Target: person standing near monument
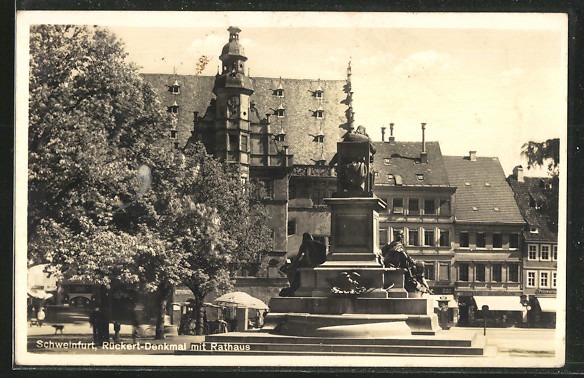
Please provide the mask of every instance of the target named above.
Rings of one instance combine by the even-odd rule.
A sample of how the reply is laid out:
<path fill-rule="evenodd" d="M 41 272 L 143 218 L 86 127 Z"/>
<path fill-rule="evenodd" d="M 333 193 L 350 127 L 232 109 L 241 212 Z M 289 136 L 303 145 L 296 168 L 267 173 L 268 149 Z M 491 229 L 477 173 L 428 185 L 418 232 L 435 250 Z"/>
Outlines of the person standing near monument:
<path fill-rule="evenodd" d="M 37 323 L 39 327 L 42 326 L 44 320 L 46 316 L 45 312 L 43 307 L 40 307 L 38 312 L 37 315 Z"/>

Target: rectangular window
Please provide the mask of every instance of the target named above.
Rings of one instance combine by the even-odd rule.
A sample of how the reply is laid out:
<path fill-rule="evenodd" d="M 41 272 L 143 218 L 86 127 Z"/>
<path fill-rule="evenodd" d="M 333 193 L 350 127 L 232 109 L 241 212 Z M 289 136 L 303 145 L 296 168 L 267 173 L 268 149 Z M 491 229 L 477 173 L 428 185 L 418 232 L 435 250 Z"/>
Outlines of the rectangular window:
<path fill-rule="evenodd" d="M 441 281 L 450 281 L 450 264 L 448 263 L 439 263 L 439 267 L 438 278 Z"/>
<path fill-rule="evenodd" d="M 528 247 L 528 260 L 537 260 L 538 256 L 538 246 L 535 244 L 529 244 Z"/>
<path fill-rule="evenodd" d="M 289 186 L 289 200 L 296 199 L 297 195 L 296 184 L 291 183 Z"/>
<path fill-rule="evenodd" d="M 509 264 L 508 267 L 509 282 L 519 282 L 519 265 L 517 264 Z"/>
<path fill-rule="evenodd" d="M 540 281 L 539 286 L 545 288 L 547 288 L 549 285 L 549 273 L 547 272 L 540 272 Z"/>
<path fill-rule="evenodd" d="M 179 149 L 179 143 L 178 142 L 174 142 L 173 146 L 175 150 L 176 149 Z"/>
<path fill-rule="evenodd" d="M 550 260 L 550 246 L 548 245 L 541 245 L 541 250 L 540 252 L 541 260 Z"/>
<path fill-rule="evenodd" d="M 296 226 L 296 220 L 294 219 L 292 219 L 288 221 L 287 228 L 287 234 L 288 236 L 295 235 L 297 231 Z"/>
<path fill-rule="evenodd" d="M 515 249 L 519 247 L 519 235 L 517 234 L 510 234 L 509 237 L 509 248 L 511 248 Z"/>
<path fill-rule="evenodd" d="M 240 147 L 241 151 L 248 151 L 248 136 L 246 135 L 241 135 L 240 139 L 241 139 Z"/>
<path fill-rule="evenodd" d="M 485 265 L 483 264 L 477 264 L 475 268 L 475 281 L 485 282 Z"/>
<path fill-rule="evenodd" d="M 403 214 L 403 198 L 393 198 L 392 201 L 393 214 Z"/>
<path fill-rule="evenodd" d="M 424 269 L 424 277 L 428 280 L 430 280 L 434 281 L 435 279 L 435 267 L 434 263 L 427 263 L 426 261 Z"/>
<path fill-rule="evenodd" d="M 424 214 L 429 215 L 434 215 L 436 212 L 435 203 L 434 199 L 425 199 L 424 202 Z"/>
<path fill-rule="evenodd" d="M 468 282 L 469 280 L 469 265 L 465 263 L 463 263 L 459 265 L 458 270 L 458 280 Z"/>
<path fill-rule="evenodd" d="M 424 230 L 424 246 L 434 246 L 435 243 L 434 238 L 434 230 Z"/>
<path fill-rule="evenodd" d="M 419 246 L 419 231 L 416 229 L 410 229 L 408 233 L 408 245 L 411 246 Z"/>
<path fill-rule="evenodd" d="M 439 242 L 441 247 L 450 247 L 449 231 L 447 230 L 440 230 L 440 237 Z"/>
<path fill-rule="evenodd" d="M 481 232 L 480 232 L 476 234 L 476 247 L 479 248 L 485 248 L 486 246 L 486 234 Z"/>
<path fill-rule="evenodd" d="M 382 247 L 386 245 L 388 241 L 387 238 L 388 234 L 387 229 L 383 228 L 381 228 L 379 234 L 379 243 L 380 247 Z"/>
<path fill-rule="evenodd" d="M 536 273 L 535 271 L 528 271 L 527 274 L 527 284 L 526 282 L 527 287 L 535 287 Z"/>
<path fill-rule="evenodd" d="M 493 236 L 493 248 L 502 248 L 502 234 L 500 233 L 494 233 Z"/>
<path fill-rule="evenodd" d="M 237 149 L 238 144 L 237 137 L 236 135 L 228 135 L 229 151 L 236 151 Z"/>
<path fill-rule="evenodd" d="M 325 192 L 325 188 L 314 188 L 312 192 L 312 197 L 313 205 L 324 205 Z"/>
<path fill-rule="evenodd" d="M 408 214 L 419 214 L 419 199 L 417 198 L 410 198 L 408 201 Z"/>
<path fill-rule="evenodd" d="M 497 282 L 502 282 L 502 265 L 500 264 L 493 264 L 492 267 L 492 281 Z"/>
<path fill-rule="evenodd" d="M 403 234 L 403 229 L 401 228 L 393 228 L 392 235 L 392 241 L 395 241 L 399 239 L 401 233 L 402 236 Z M 403 240 L 402 241 L 403 243 Z"/>
<path fill-rule="evenodd" d="M 557 245 L 553 245 L 552 248 L 552 258 L 553 260 L 557 260 L 558 245 L 557 247 Z"/>
<path fill-rule="evenodd" d="M 557 272 L 552 272 L 552 278 L 551 287 L 553 288 L 557 288 Z"/>
<path fill-rule="evenodd" d="M 450 204 L 450 200 L 446 199 L 441 199 L 440 202 L 440 209 L 439 209 L 441 217 L 442 216 L 449 216 L 451 215 Z"/>
<path fill-rule="evenodd" d="M 461 232 L 460 235 L 460 247 L 469 247 L 469 233 L 467 232 Z"/>
<path fill-rule="evenodd" d="M 171 130 L 171 136 L 170 134 L 171 139 L 176 139 L 177 137 L 177 130 Z"/>

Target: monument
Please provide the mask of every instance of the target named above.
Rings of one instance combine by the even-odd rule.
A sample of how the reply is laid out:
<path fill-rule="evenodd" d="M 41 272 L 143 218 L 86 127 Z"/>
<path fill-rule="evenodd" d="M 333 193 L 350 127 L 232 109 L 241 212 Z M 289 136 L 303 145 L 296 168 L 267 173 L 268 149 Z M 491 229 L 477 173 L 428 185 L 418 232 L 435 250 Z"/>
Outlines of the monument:
<path fill-rule="evenodd" d="M 370 169 L 374 158 L 375 150 L 363 127 L 359 126 L 356 130 L 350 129 L 337 146 L 337 154 L 330 163 L 337 165 L 337 191 L 324 201 L 331 209 L 331 246 L 325 262 L 316 266 L 299 266 L 293 291 L 284 293 L 284 297 L 272 298 L 266 324 L 273 327 L 272 333 L 295 336 L 378 337 L 417 334 L 434 335 L 439 328 L 437 317 L 434 313 L 432 301 L 417 294 L 407 292 L 404 287 L 404 267 L 385 267 L 379 244 L 379 211 L 386 209 L 386 203 L 373 194 L 374 177 Z"/>

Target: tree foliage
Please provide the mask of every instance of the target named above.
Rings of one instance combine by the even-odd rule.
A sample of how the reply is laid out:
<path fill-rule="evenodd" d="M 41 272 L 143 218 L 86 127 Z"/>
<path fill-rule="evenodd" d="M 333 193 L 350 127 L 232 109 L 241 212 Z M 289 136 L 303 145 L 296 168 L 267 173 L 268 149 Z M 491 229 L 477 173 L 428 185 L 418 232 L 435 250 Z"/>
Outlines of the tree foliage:
<path fill-rule="evenodd" d="M 162 299 L 173 285 L 183 282 L 201 299 L 210 291 L 228 288 L 235 269 L 257 259 L 257 254 L 269 246 L 270 238 L 262 207 L 249 194 L 256 192 L 241 185 L 238 169 L 210 158 L 200 144 L 190 144 L 183 150 L 172 150 L 165 137 L 172 119 L 159 102 L 153 89 L 141 79 L 135 66 L 127 62 L 122 42 L 106 29 L 64 25 L 40 25 L 31 27 L 30 40 L 28 215 L 29 258 L 37 263 L 46 262 L 78 279 L 109 286 L 115 281 L 158 293 Z"/>
<path fill-rule="evenodd" d="M 547 164 L 548 173 L 552 176 L 557 176 L 560 162 L 560 145 L 559 138 L 549 139 L 543 142 L 538 142 L 530 141 L 524 144 L 522 147 L 521 155 L 527 158 L 528 162 L 527 169 L 542 167 Z"/>

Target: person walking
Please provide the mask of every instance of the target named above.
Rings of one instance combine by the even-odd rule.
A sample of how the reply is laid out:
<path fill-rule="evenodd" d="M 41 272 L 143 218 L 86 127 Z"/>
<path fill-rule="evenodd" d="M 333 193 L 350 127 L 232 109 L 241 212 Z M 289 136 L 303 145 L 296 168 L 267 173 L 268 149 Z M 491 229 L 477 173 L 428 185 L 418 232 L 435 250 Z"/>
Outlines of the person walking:
<path fill-rule="evenodd" d="M 95 344 L 96 345 L 100 345 L 99 344 L 101 340 L 101 329 L 103 320 L 103 316 L 101 312 L 99 307 L 96 307 L 90 316 L 90 323 L 93 329 L 93 340 Z"/>

